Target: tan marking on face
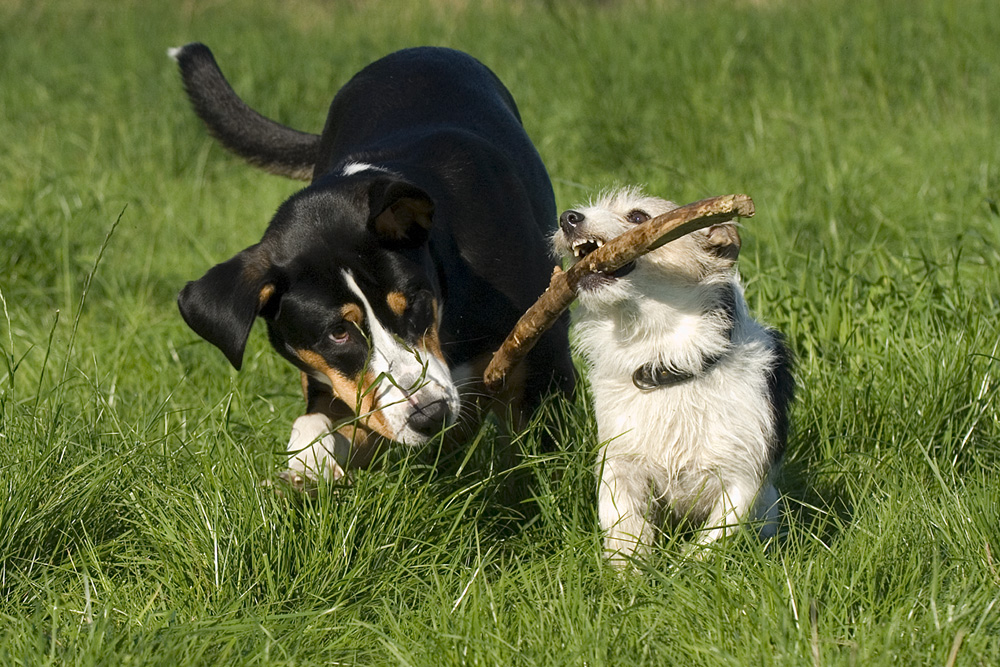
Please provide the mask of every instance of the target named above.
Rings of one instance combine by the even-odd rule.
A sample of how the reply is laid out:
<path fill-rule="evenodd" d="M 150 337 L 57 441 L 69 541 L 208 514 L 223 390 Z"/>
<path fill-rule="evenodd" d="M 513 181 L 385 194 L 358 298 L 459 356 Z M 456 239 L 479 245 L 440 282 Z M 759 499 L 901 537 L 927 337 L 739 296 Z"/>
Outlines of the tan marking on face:
<path fill-rule="evenodd" d="M 301 386 L 304 398 L 308 403 L 309 399 L 309 391 L 308 389 L 309 385 L 308 381 L 309 377 L 307 373 L 303 371 L 300 371 L 301 375 Z"/>
<path fill-rule="evenodd" d="M 398 436 L 394 436 L 390 428 L 383 411 L 379 410 L 373 411 L 369 410 L 364 413 L 366 417 L 360 421 L 366 427 L 390 439 L 394 439 Z M 370 397 L 364 397 L 371 402 Z"/>
<path fill-rule="evenodd" d="M 391 311 L 398 316 L 402 316 L 407 306 L 407 300 L 404 294 L 400 292 L 395 291 L 388 293 L 386 300 Z"/>
<path fill-rule="evenodd" d="M 437 325 L 435 324 L 430 327 L 418 341 L 418 345 L 421 349 L 425 350 L 436 357 L 444 364 L 445 360 L 441 347 Z"/>
<path fill-rule="evenodd" d="M 349 406 L 357 405 L 362 392 L 357 381 L 347 377 L 331 367 L 321 355 L 311 350 L 296 350 L 297 356 L 312 369 L 325 376 L 331 383 L 334 395 Z"/>
<path fill-rule="evenodd" d="M 330 382 L 334 396 L 354 411 L 362 430 L 374 431 L 392 440 L 393 436 L 382 412 L 375 404 L 375 391 L 369 390 L 377 379 L 369 373 L 360 382 L 356 379 L 348 378 L 338 371 L 330 367 L 322 356 L 312 350 L 296 350 L 297 356 L 311 368 L 325 376 Z"/>
<path fill-rule="evenodd" d="M 341 315 L 344 320 L 351 322 L 359 326 L 362 324 L 364 317 L 363 312 L 358 304 L 348 303 L 341 307 Z"/>
<path fill-rule="evenodd" d="M 258 299 L 258 310 L 262 309 L 265 305 L 275 293 L 275 286 L 271 284 L 267 284 L 262 287 Z"/>
<path fill-rule="evenodd" d="M 336 431 L 351 442 L 351 450 L 349 463 L 350 467 L 366 468 L 383 447 L 385 440 L 377 433 L 361 426 L 355 420 Z"/>
<path fill-rule="evenodd" d="M 429 352 L 447 366 L 447 364 L 441 347 L 439 335 L 439 314 L 438 303 L 435 298 L 432 302 L 433 322 L 431 326 L 423 335 L 417 343 L 423 349 Z"/>
<path fill-rule="evenodd" d="M 354 412 L 345 404 L 334 397 L 327 387 L 316 388 L 312 396 L 307 399 L 307 414 L 315 413 L 324 414 L 333 424 L 344 424 L 336 431 L 351 443 L 350 466 L 355 467 L 366 467 L 377 451 L 377 446 L 380 440 L 377 433 L 364 426 L 358 421 Z M 303 377 L 309 377 L 304 372 Z"/>

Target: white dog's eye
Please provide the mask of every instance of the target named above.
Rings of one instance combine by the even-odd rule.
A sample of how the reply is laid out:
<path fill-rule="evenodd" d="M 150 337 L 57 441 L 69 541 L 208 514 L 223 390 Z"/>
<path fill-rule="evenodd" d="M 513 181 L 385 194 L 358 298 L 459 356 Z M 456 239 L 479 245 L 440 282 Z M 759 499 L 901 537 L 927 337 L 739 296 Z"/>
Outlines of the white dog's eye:
<path fill-rule="evenodd" d="M 639 224 L 644 222 L 650 219 L 650 216 L 644 211 L 636 209 L 629 212 L 626 216 L 626 220 L 631 223 L 635 224 Z"/>

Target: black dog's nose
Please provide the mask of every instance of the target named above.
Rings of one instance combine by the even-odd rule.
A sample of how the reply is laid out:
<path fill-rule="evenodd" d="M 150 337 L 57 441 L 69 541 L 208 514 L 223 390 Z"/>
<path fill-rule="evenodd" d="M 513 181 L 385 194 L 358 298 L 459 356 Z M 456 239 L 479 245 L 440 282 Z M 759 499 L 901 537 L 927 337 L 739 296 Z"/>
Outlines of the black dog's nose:
<path fill-rule="evenodd" d="M 566 210 L 561 215 L 559 219 L 560 226 L 564 232 L 570 232 L 585 219 L 585 216 L 580 212 L 573 210 Z"/>
<path fill-rule="evenodd" d="M 410 428 L 424 436 L 433 436 L 442 430 L 449 423 L 451 412 L 446 401 L 442 399 L 416 409 L 408 416 L 407 423 Z"/>

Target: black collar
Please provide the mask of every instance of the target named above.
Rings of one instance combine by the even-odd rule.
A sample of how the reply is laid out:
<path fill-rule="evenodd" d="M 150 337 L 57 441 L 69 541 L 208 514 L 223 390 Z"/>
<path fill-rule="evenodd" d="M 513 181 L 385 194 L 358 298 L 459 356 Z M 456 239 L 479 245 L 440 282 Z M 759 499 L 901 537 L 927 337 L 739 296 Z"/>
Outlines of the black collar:
<path fill-rule="evenodd" d="M 728 353 L 728 349 L 718 354 L 703 358 L 701 366 L 697 371 L 675 369 L 672 365 L 647 362 L 636 369 L 632 375 L 633 384 L 642 391 L 651 391 L 658 388 L 674 386 L 691 380 L 706 373 Z"/>
<path fill-rule="evenodd" d="M 724 350 L 716 354 L 703 357 L 699 368 L 695 370 L 687 370 L 679 369 L 670 364 L 654 362 L 648 362 L 640 366 L 633 372 L 632 377 L 633 384 L 641 391 L 651 391 L 659 388 L 675 386 L 689 381 L 706 373 L 728 354 L 730 347 L 728 344 Z M 725 292 L 718 310 L 728 323 L 726 334 L 727 338 L 731 343 L 736 314 L 735 287 L 732 287 Z"/>

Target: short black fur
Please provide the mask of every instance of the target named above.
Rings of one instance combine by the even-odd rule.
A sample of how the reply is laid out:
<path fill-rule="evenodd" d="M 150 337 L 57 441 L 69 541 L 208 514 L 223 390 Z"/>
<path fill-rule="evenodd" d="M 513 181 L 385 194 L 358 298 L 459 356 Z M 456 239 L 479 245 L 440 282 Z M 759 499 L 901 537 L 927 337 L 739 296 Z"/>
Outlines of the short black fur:
<path fill-rule="evenodd" d="M 517 319 L 546 288 L 553 265 L 546 240 L 556 218 L 553 192 L 544 166 L 524 130 L 513 98 L 493 73 L 467 54 L 443 48 L 415 48 L 394 53 L 361 70 L 334 97 L 322 136 L 298 132 L 253 112 L 231 89 L 205 45 L 191 44 L 172 51 L 197 114 L 224 146 L 256 165 L 290 177 L 311 176 L 311 184 L 280 205 L 261 241 L 187 285 L 178 297 L 181 311 L 191 328 L 221 349 L 238 369 L 252 324 L 258 314 L 267 321 L 270 340 L 277 351 L 301 368 L 302 349 L 317 353 L 336 370 L 348 373 L 358 368 L 358 356 L 333 353 L 323 341 L 351 299 L 344 275 L 355 281 L 397 336 L 411 343 L 422 334 L 429 314 L 440 312 L 439 342 L 449 368 L 475 364 L 496 349 Z M 573 391 L 574 375 L 567 339 L 568 319 L 564 316 L 545 336 L 526 361 L 525 406 L 532 407 L 552 388 Z M 407 310 L 400 314 L 388 312 L 383 298 L 394 291 L 406 296 Z"/>

